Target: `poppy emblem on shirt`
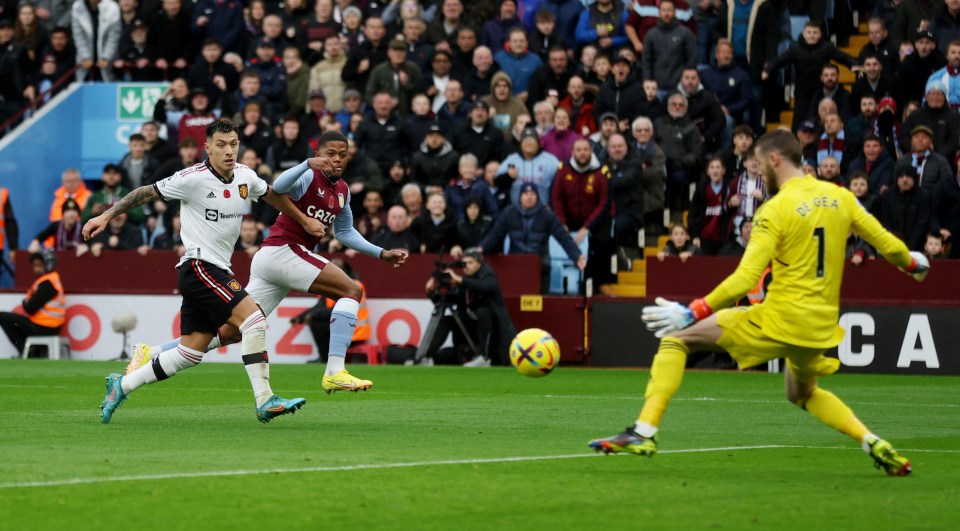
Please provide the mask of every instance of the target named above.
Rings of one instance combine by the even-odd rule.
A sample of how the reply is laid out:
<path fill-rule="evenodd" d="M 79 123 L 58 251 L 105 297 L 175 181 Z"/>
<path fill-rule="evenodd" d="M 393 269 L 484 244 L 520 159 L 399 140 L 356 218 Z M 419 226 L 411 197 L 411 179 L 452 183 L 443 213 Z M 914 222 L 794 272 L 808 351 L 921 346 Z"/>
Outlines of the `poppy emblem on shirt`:
<path fill-rule="evenodd" d="M 240 184 L 238 188 L 239 193 L 242 199 L 246 199 L 248 196 L 248 185 L 244 184 Z"/>
<path fill-rule="evenodd" d="M 335 202 L 335 198 L 331 195 L 329 198 L 328 203 L 328 208 L 332 209 L 334 206 Z"/>
<path fill-rule="evenodd" d="M 345 206 L 345 199 L 343 194 L 342 193 L 338 193 L 338 199 L 339 207 L 342 208 Z"/>
<path fill-rule="evenodd" d="M 226 198 L 230 198 L 231 196 L 231 194 L 229 190 L 224 190 L 223 193 L 223 197 Z"/>

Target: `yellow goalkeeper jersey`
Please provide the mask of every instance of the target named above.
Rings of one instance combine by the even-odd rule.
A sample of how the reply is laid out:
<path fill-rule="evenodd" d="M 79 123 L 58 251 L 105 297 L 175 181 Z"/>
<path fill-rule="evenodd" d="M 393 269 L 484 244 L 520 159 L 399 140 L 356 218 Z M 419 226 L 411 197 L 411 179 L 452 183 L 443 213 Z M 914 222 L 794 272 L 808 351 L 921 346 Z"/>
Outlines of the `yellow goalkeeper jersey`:
<path fill-rule="evenodd" d="M 731 306 L 754 286 L 767 266 L 771 265 L 773 278 L 759 312 L 751 313 L 751 320 L 769 337 L 788 344 L 813 348 L 828 348 L 838 345 L 843 336 L 843 330 L 838 326 L 840 289 L 845 261 L 846 242 L 851 229 L 875 247 L 890 262 L 899 267 L 907 267 L 911 261 L 906 245 L 884 229 L 879 222 L 862 207 L 851 192 L 832 183 L 820 181 L 808 175 L 789 179 L 775 196 L 760 207 L 755 215 L 750 239 L 737 270 L 705 297 L 706 302 L 715 310 Z"/>

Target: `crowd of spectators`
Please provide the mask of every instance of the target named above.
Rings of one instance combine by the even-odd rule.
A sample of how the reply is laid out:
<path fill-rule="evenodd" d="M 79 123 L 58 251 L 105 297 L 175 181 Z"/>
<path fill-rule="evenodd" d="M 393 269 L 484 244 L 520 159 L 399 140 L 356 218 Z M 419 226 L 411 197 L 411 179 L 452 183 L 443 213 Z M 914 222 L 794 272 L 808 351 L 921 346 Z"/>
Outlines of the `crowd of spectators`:
<path fill-rule="evenodd" d="M 558 226 L 573 239 L 561 244 L 598 284 L 612 282 L 611 256 L 635 257 L 673 225 L 669 255 L 713 254 L 742 245 L 742 225 L 768 197 L 751 151 L 752 141 L 790 105 L 784 87 L 793 88 L 793 129 L 803 147 L 805 168 L 820 178 L 853 188 L 864 205 L 913 249 L 921 250 L 936 239 L 956 259 L 960 252 L 951 237 L 960 231 L 960 183 L 957 172 L 960 126 L 960 0 L 865 0 L 846 2 L 775 0 L 426 0 L 198 0 L 42 0 L 0 1 L 0 123 L 24 106 L 50 96 L 51 83 L 73 70 L 78 81 L 169 81 L 152 120 L 131 136 L 127 156 L 106 168 L 92 195 L 74 170 L 66 170 L 50 213 L 51 226 L 30 243 L 97 254 L 109 249 L 179 249 L 177 205 L 157 203 L 116 221 L 89 247 L 77 240 L 76 210 L 84 221 L 129 191 L 203 160 L 204 127 L 221 115 L 241 124 L 242 162 L 269 179 L 309 157 L 321 132 L 338 129 L 350 137 L 350 160 L 344 170 L 359 231 L 380 244 L 434 254 L 481 247 L 486 251 L 547 253 L 546 239 Z M 869 42 L 853 56 L 843 52 L 853 29 L 854 10 L 867 22 Z M 257 202 L 249 213 L 251 230 L 268 231 L 278 212 Z M 843 87 L 836 62 L 859 74 L 850 88 Z M 871 256 L 851 234 L 851 259 Z M 257 234 L 249 231 L 237 249 L 255 249 Z M 582 258 L 576 246 L 589 236 L 590 252 Z"/>

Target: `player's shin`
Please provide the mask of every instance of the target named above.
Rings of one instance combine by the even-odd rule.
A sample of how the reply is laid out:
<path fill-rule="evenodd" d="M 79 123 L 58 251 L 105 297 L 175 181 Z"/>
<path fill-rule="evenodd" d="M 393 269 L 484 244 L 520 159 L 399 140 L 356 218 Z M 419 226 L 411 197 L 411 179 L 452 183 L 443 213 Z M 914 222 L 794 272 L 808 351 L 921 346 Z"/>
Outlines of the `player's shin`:
<path fill-rule="evenodd" d="M 797 405 L 799 405 L 825 424 L 861 443 L 866 435 L 870 433 L 867 427 L 860 421 L 849 407 L 833 393 L 817 387 L 815 387 L 806 402 Z"/>
<path fill-rule="evenodd" d="M 203 353 L 178 344 L 173 348 L 162 352 L 149 362 L 123 378 L 121 382 L 121 388 L 125 394 L 129 394 L 141 386 L 154 383 L 158 381 L 167 379 L 182 370 L 194 366 L 202 361 Z"/>
<path fill-rule="evenodd" d="M 358 318 L 359 304 L 357 300 L 344 297 L 336 301 L 332 310 L 330 322 L 330 337 L 328 361 L 325 371 L 325 376 L 332 376 L 344 370 L 346 351 L 352 341 Z"/>
<path fill-rule="evenodd" d="M 273 395 L 269 380 L 269 364 L 267 355 L 265 338 L 266 334 L 266 319 L 262 312 L 258 310 L 245 319 L 239 328 L 242 336 L 241 342 L 242 346 L 242 359 L 253 389 L 257 408 L 263 406 Z"/>
<path fill-rule="evenodd" d="M 661 340 L 659 349 L 654 358 L 650 373 L 650 379 L 646 388 L 644 405 L 634 428 L 637 433 L 645 437 L 652 437 L 656 432 L 662 417 L 670 401 L 678 390 L 682 381 L 689 349 L 683 341 L 674 337 L 666 337 Z"/>

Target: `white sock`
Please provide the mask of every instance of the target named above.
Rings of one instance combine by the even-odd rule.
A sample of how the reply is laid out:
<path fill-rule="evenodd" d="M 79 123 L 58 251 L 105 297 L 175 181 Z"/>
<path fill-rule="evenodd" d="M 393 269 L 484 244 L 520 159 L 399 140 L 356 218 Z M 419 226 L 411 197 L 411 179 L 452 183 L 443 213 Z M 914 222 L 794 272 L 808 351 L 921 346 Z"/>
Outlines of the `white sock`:
<path fill-rule="evenodd" d="M 202 361 L 203 353 L 178 344 L 175 348 L 164 351 L 154 358 L 148 363 L 122 379 L 121 388 L 125 394 L 129 394 L 141 386 L 154 383 L 168 378 L 182 370 L 194 366 Z"/>
<path fill-rule="evenodd" d="M 325 371 L 325 376 L 331 376 L 336 374 L 345 369 L 345 357 L 330 355 L 332 356 L 328 356 L 328 360 Z"/>
<path fill-rule="evenodd" d="M 242 337 L 243 350 L 250 353 L 241 356 L 253 390 L 257 408 L 262 407 L 273 395 L 269 380 L 269 364 L 267 354 L 265 350 L 265 316 L 258 310 L 249 316 L 239 327 Z"/>
<path fill-rule="evenodd" d="M 637 434 L 645 438 L 651 438 L 658 432 L 658 428 L 648 424 L 640 421 L 635 422 L 634 430 Z"/>

